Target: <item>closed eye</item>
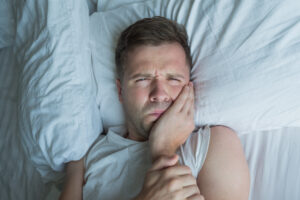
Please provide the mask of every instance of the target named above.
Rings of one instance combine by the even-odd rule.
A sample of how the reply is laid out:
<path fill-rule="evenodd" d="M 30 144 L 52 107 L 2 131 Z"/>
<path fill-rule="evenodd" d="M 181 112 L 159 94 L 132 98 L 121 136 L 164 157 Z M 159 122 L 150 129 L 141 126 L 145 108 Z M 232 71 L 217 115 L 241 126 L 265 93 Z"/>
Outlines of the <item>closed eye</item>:
<path fill-rule="evenodd" d="M 169 80 L 174 81 L 182 82 L 181 81 L 181 80 L 176 78 L 169 78 Z"/>
<path fill-rule="evenodd" d="M 136 79 L 135 82 L 140 82 L 145 81 L 150 79 L 148 78 L 138 78 L 140 79 Z"/>

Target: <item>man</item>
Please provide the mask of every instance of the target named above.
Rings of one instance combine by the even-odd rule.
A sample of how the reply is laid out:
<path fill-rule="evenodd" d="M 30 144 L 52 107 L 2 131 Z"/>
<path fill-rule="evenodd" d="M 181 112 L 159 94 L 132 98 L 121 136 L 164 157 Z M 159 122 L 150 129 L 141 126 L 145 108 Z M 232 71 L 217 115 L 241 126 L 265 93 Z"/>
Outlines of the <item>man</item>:
<path fill-rule="evenodd" d="M 172 21 L 162 17 L 154 17 L 141 20 L 130 26 L 121 34 L 116 50 L 116 61 L 118 76 L 116 82 L 120 101 L 123 106 L 126 118 L 126 128 L 110 129 L 106 136 L 101 136 L 89 152 L 85 159 L 86 175 L 87 181 L 83 191 L 85 198 L 90 199 L 95 197 L 105 199 L 176 199 L 237 200 L 248 199 L 249 189 L 249 173 L 246 160 L 239 139 L 231 129 L 223 126 L 218 126 L 199 128 L 195 130 L 194 119 L 194 94 L 193 85 L 190 81 L 190 72 L 192 64 L 186 31 L 184 28 Z M 68 165 L 68 182 L 75 183 L 82 183 L 82 161 Z M 66 188 L 71 187 L 66 184 Z"/>

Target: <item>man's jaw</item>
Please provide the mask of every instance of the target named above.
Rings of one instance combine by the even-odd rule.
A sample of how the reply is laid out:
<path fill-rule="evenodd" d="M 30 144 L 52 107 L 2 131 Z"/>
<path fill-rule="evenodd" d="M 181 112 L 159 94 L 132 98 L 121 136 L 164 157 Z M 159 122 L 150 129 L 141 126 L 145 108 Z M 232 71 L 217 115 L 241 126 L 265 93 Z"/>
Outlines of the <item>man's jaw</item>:
<path fill-rule="evenodd" d="M 144 111 L 144 113 L 140 119 L 141 120 L 139 126 L 138 123 L 130 122 L 132 123 L 127 123 L 128 128 L 129 128 L 128 132 L 136 132 L 132 134 L 129 133 L 129 138 L 127 139 L 132 139 L 138 141 L 143 141 L 148 140 L 151 130 L 152 127 L 156 122 L 165 112 L 169 108 L 170 104 L 171 103 L 164 103 L 162 104 L 153 106 L 146 108 L 147 111 Z"/>

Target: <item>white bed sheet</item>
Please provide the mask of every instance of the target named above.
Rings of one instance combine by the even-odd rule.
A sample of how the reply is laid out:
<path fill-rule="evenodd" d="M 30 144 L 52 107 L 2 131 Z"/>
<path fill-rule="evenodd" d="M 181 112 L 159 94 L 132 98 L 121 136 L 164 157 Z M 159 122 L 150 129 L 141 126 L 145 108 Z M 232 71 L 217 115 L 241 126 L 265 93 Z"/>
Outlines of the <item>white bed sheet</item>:
<path fill-rule="evenodd" d="M 54 199 L 58 199 L 59 194 L 52 184 L 45 185 L 41 179 L 40 175 L 32 164 L 27 158 L 22 146 L 21 143 L 17 127 L 17 90 L 18 70 L 14 63 L 12 51 L 12 47 L 9 47 L 0 49 L 0 200 L 38 200 L 45 199 L 49 200 Z"/>
<path fill-rule="evenodd" d="M 12 61 L 13 57 L 11 48 L 4 48 L 0 50 L 0 129 L 0 159 L 1 157 L 0 166 L 0 199 L 6 200 L 13 199 L 43 199 L 43 195 L 47 191 L 47 187 L 41 183 L 41 180 L 39 175 L 35 169 L 27 159 L 21 145 L 19 136 L 17 130 L 17 87 L 18 72 Z"/>
<path fill-rule="evenodd" d="M 286 127 L 278 129 L 262 131 L 251 132 L 247 134 L 239 136 L 243 145 L 250 172 L 251 180 L 250 195 L 249 200 L 300 200 L 300 175 L 299 171 L 300 161 L 300 127 Z"/>
<path fill-rule="evenodd" d="M 18 71 L 13 62 L 13 56 L 10 48 L 0 49 L 0 199 L 8 200 L 13 199 L 28 199 L 32 200 L 39 199 L 57 199 L 59 192 L 50 185 L 44 185 L 39 175 L 23 152 L 17 128 L 17 89 Z M 251 179 L 251 189 L 250 200 L 300 200 L 300 175 L 299 171 L 300 161 L 300 128 L 286 127 L 286 128 L 263 131 L 251 132 L 240 135 L 250 169 Z"/>
<path fill-rule="evenodd" d="M 299 171 L 300 161 L 300 128 L 294 128 L 293 127 L 245 134 L 240 136 L 249 165 L 251 177 L 251 189 L 250 200 L 300 200 L 300 175 Z M 28 199 L 32 200 L 39 199 L 57 199 L 59 193 L 56 189 L 52 189 L 49 194 L 50 187 L 43 184 L 39 175 L 31 164 L 26 158 L 21 146 L 16 126 L 17 107 L 16 102 L 17 87 L 16 82 L 18 75 L 17 69 L 12 62 L 11 48 L 0 49 L 0 146 L 0 199 L 10 200 L 11 199 Z"/>

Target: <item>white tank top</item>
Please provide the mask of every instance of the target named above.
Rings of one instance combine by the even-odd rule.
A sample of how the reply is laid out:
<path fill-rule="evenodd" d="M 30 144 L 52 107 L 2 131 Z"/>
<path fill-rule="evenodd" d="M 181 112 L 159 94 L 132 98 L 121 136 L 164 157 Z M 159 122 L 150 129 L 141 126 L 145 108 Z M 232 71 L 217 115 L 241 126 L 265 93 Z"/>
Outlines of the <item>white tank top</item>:
<path fill-rule="evenodd" d="M 116 200 L 123 200 L 132 199 L 138 195 L 142 188 L 145 176 L 147 171 L 151 166 L 151 160 L 148 141 L 144 142 L 139 142 L 127 139 L 122 136 L 127 130 L 122 127 L 111 127 L 106 136 L 102 135 L 98 138 L 89 151 L 85 158 L 85 175 L 86 183 L 83 188 L 83 199 Z M 190 167 L 194 176 L 197 177 L 198 174 L 203 165 L 208 149 L 210 138 L 210 126 L 206 126 L 192 133 L 187 140 L 177 151 L 180 163 Z"/>

